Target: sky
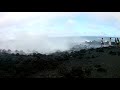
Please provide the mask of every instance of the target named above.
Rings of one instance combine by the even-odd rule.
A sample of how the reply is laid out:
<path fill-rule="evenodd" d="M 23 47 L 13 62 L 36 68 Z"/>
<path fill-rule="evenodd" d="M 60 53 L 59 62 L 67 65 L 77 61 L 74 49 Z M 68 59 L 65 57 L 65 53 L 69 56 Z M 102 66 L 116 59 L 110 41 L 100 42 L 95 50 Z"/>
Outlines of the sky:
<path fill-rule="evenodd" d="M 10 39 L 15 38 L 21 34 L 26 35 L 32 36 L 36 35 L 49 36 L 102 36 L 120 36 L 120 16 L 120 12 L 0 12 L 0 31 L 2 35 L 1 36 L 7 37 L 3 39 L 12 38 Z"/>
<path fill-rule="evenodd" d="M 120 12 L 0 12 L 0 42 L 2 43 L 4 42 L 3 46 L 1 45 L 0 47 L 7 48 L 7 47 L 10 48 L 8 41 L 12 42 L 16 40 L 16 44 L 13 44 L 13 46 L 11 42 L 11 46 L 17 49 L 20 48 L 17 46 L 21 45 L 22 49 L 24 46 L 21 42 L 25 44 L 27 44 L 33 40 L 34 41 L 36 42 L 32 43 L 30 47 L 32 47 L 32 45 L 36 45 L 33 43 L 35 43 L 39 40 L 40 41 L 48 44 L 48 37 L 54 37 L 73 36 L 106 36 L 119 37 L 120 35 Z M 43 46 L 44 48 L 44 43 Z M 32 48 L 35 49 L 37 48 Z"/>

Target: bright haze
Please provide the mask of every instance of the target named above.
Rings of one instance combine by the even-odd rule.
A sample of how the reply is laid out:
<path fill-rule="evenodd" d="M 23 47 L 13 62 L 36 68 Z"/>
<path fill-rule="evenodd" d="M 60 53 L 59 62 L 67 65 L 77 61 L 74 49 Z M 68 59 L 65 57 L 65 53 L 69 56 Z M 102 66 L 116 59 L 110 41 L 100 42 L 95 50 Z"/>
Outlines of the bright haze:
<path fill-rule="evenodd" d="M 63 50 L 61 51 L 68 50 L 70 47 L 69 43 L 78 43 L 84 41 L 82 38 L 77 41 L 75 41 L 71 39 L 70 40 L 61 38 L 62 39 L 57 39 L 56 37 L 67 37 L 90 36 L 102 36 L 115 37 L 119 37 L 120 35 L 120 12 L 0 12 L 0 48 L 2 49 L 21 50 L 28 52 L 28 50 L 35 50 L 42 53 L 47 53 L 52 52 L 56 50 Z M 54 37 L 54 39 L 50 39 L 50 37 Z"/>

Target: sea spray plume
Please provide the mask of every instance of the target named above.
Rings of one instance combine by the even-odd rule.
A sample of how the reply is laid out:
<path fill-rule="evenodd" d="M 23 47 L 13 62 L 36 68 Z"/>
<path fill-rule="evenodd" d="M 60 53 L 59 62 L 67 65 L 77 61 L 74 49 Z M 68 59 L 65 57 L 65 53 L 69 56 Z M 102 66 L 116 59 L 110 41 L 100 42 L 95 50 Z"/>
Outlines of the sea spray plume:
<path fill-rule="evenodd" d="M 49 37 L 46 35 L 40 35 L 38 34 L 31 36 L 25 34 L 19 33 L 21 34 L 17 35 L 16 39 L 15 39 L 11 41 L 1 42 L 0 48 L 1 46 L 3 50 L 4 49 L 11 49 L 12 51 L 19 50 L 19 51 L 22 50 L 26 53 L 28 53 L 28 54 L 33 52 L 33 50 L 35 50 L 39 52 L 39 53 L 46 54 L 52 53 L 57 51 L 58 50 L 63 51 L 67 51 L 72 49 L 70 48 L 76 48 L 73 50 L 87 49 L 92 47 L 93 48 L 100 47 L 100 42 L 98 41 L 90 41 L 89 38 L 87 39 L 83 37 L 71 37 L 73 36 L 69 37 L 70 36 L 66 37 Z M 8 44 L 6 46 L 5 42 L 6 43 Z M 2 44 L 3 42 L 4 44 Z"/>
<path fill-rule="evenodd" d="M 26 53 L 30 53 L 34 50 L 38 51 L 40 53 L 46 54 L 54 52 L 58 51 L 56 50 L 64 51 L 68 50 L 75 45 L 83 44 L 86 39 L 80 38 L 76 38 L 78 39 L 74 38 L 72 40 L 72 36 L 71 38 L 67 37 L 60 38 L 56 37 L 52 38 L 47 36 L 48 35 L 39 35 L 39 34 L 35 36 L 33 35 L 34 36 L 30 36 L 25 34 L 19 33 L 21 34 L 17 35 L 16 39 L 15 39 L 11 41 L 9 40 L 5 42 L 3 42 L 4 44 L 1 44 L 0 47 L 4 46 L 3 47 L 3 49 L 6 48 L 6 49 L 8 48 L 12 50 L 13 51 L 18 50 L 22 50 Z M 7 44 L 6 46 L 5 44 L 6 42 Z M 30 51 L 30 52 L 28 51 L 29 49 Z"/>

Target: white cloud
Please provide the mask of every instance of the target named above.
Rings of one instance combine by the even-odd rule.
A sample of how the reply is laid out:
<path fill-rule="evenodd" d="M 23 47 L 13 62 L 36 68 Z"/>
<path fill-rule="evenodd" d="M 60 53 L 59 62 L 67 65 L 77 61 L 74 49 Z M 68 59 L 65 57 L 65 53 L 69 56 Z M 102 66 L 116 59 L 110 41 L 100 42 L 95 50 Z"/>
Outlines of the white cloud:
<path fill-rule="evenodd" d="M 101 20 L 106 20 L 113 19 L 113 18 L 118 21 L 120 21 L 120 12 L 0 12 L 0 27 L 4 27 L 3 26 L 7 27 L 9 25 L 14 25 L 19 24 L 30 23 L 27 25 L 30 25 L 35 22 L 36 22 L 36 20 L 42 23 L 45 23 L 50 20 L 56 18 L 64 17 L 73 18 L 80 15 L 80 14 L 84 14 L 88 16 L 89 17 L 96 18 L 94 19 Z M 71 19 L 68 20 L 69 23 L 73 23 L 73 20 Z"/>
<path fill-rule="evenodd" d="M 21 24 L 27 22 L 27 23 L 31 21 L 40 20 L 40 22 L 44 23 L 44 21 L 47 21 L 51 19 L 63 17 L 73 17 L 77 15 L 79 15 L 79 13 L 71 12 L 63 13 L 65 12 L 1 12 L 0 15 L 0 27 L 6 26 L 5 27 L 9 25 L 13 25 L 17 23 Z"/>
<path fill-rule="evenodd" d="M 68 43 L 72 42 L 71 41 L 63 40 L 62 43 L 58 41 L 57 42 L 49 41 L 48 36 L 61 36 L 78 35 L 82 34 L 80 35 L 86 34 L 84 35 L 89 35 L 90 33 L 85 31 L 83 32 L 79 32 L 74 30 L 75 26 L 80 24 L 73 18 L 76 17 L 77 17 L 83 14 L 84 15 L 85 13 L 85 15 L 98 21 L 101 21 L 106 22 L 112 19 L 113 19 L 118 23 L 114 24 L 119 27 L 120 17 L 120 13 L 118 12 L 113 12 L 115 13 L 109 12 L 1 12 L 0 15 L 0 43 L 1 41 L 8 44 L 1 44 L 0 47 L 4 48 L 21 49 L 25 50 L 28 49 L 36 49 L 40 51 L 43 51 L 59 49 L 63 50 L 68 49 Z M 60 27 L 64 27 L 64 30 L 56 30 L 56 28 L 54 28 L 55 23 L 54 21 L 53 23 L 54 19 L 62 18 L 66 18 L 67 16 L 67 19 L 63 26 Z M 96 31 L 94 31 L 91 29 L 95 29 L 94 30 L 100 27 L 103 27 L 100 25 L 95 24 L 97 23 L 91 23 L 87 25 L 86 26 L 92 30 L 91 33 L 97 35 Z M 106 34 L 102 32 L 98 35 L 104 35 Z M 51 27 L 51 22 L 54 25 L 52 26 Z M 108 33 L 108 35 L 113 35 L 109 33 Z"/>
<path fill-rule="evenodd" d="M 91 18 L 93 18 L 99 21 L 103 20 L 106 21 L 111 19 L 115 19 L 116 21 L 120 21 L 120 12 L 1 12 L 0 15 L 0 30 L 5 29 L 3 28 L 8 28 L 8 27 L 12 28 L 13 26 L 17 28 L 16 29 L 20 28 L 23 29 L 23 28 L 28 29 L 25 27 L 31 27 L 31 29 L 33 25 L 34 26 L 37 22 L 39 25 L 39 27 L 44 26 L 46 26 L 52 22 L 50 21 L 56 18 L 60 18 L 63 17 L 63 18 L 67 17 L 70 19 L 67 22 L 68 27 L 71 26 L 73 26 L 75 22 L 74 19 L 74 17 L 79 16 L 82 14 L 84 14 Z M 119 26 L 118 24 L 120 23 L 116 23 L 116 27 L 120 27 Z"/>

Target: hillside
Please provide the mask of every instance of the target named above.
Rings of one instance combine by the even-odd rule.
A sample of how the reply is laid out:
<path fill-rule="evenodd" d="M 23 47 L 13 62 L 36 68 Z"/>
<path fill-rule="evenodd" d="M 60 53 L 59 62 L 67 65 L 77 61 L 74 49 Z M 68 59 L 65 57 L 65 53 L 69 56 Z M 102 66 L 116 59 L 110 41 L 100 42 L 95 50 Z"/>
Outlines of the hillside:
<path fill-rule="evenodd" d="M 47 55 L 38 53 L 34 53 L 30 55 L 22 55 L 18 53 L 15 54 L 11 53 L 1 52 L 0 55 L 0 78 L 119 78 L 120 76 L 120 48 L 118 47 L 106 47 L 102 48 L 98 48 L 94 49 L 92 48 L 87 50 L 83 49 L 78 51 L 68 52 L 57 52 Z"/>

